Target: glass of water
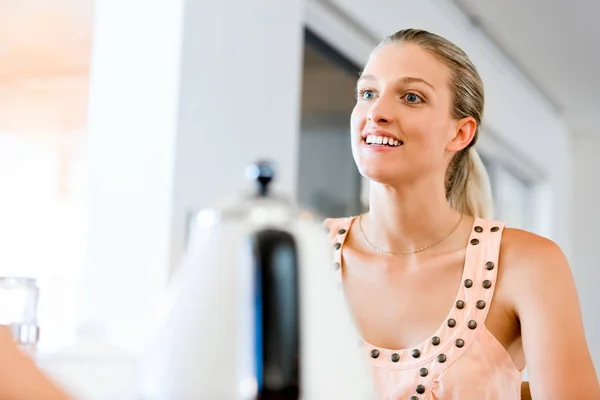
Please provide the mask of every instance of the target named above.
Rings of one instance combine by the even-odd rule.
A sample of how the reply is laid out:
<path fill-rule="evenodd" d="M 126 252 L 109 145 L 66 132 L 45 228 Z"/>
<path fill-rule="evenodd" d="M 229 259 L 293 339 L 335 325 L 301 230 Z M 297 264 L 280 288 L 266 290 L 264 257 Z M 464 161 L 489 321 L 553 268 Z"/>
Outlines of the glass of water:
<path fill-rule="evenodd" d="M 10 328 L 14 340 L 22 349 L 33 352 L 39 340 L 39 328 L 37 318 L 37 313 L 39 293 L 39 288 L 36 279 L 23 277 L 0 277 L 0 324 Z"/>

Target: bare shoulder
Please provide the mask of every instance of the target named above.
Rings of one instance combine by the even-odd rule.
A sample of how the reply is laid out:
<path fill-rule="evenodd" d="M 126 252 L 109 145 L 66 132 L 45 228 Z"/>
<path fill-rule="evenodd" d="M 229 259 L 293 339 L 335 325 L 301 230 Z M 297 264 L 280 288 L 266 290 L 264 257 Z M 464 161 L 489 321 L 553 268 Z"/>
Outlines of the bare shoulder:
<path fill-rule="evenodd" d="M 505 228 L 500 247 L 499 262 L 501 278 L 503 285 L 502 289 L 509 297 L 517 317 L 521 317 L 523 312 L 523 306 L 529 304 L 533 301 L 538 304 L 542 301 L 548 302 L 555 298 L 569 298 L 577 302 L 577 294 L 570 266 L 564 252 L 554 241 L 527 231 L 513 228 Z"/>
<path fill-rule="evenodd" d="M 564 272 L 570 273 L 570 268 L 566 257 L 563 251 L 554 241 L 527 231 L 513 228 L 506 228 L 504 231 L 500 248 L 500 261 L 506 272 L 518 274 L 548 275 L 549 273 Z"/>
<path fill-rule="evenodd" d="M 500 248 L 499 271 L 502 275 L 503 293 L 509 299 L 520 324 L 522 341 L 530 377 L 532 397 L 553 400 L 571 396 L 583 399 L 593 399 L 600 398 L 600 389 L 585 337 L 577 290 L 568 260 L 560 247 L 553 241 L 526 231 L 508 228 L 504 230 Z"/>

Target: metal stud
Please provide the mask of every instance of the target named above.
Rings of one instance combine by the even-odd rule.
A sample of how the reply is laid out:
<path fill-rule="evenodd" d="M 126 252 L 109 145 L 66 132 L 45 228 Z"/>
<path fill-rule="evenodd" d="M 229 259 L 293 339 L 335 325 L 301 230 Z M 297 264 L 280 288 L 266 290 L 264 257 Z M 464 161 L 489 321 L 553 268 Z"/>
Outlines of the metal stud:
<path fill-rule="evenodd" d="M 344 228 L 340 229 L 339 229 L 337 233 L 339 234 L 337 235 L 342 235 L 346 233 L 346 229 L 342 229 Z"/>
<path fill-rule="evenodd" d="M 341 266 L 339 262 L 335 262 L 334 264 L 335 268 L 335 270 L 339 270 Z"/>
<path fill-rule="evenodd" d="M 439 345 L 441 343 L 441 339 L 439 337 L 435 336 L 431 339 L 431 343 L 435 346 Z"/>
<path fill-rule="evenodd" d="M 469 242 L 473 245 L 475 245 L 479 244 L 479 240 L 477 239 L 473 239 Z"/>
<path fill-rule="evenodd" d="M 469 329 L 473 330 L 476 329 L 477 325 L 477 322 L 473 320 L 470 320 L 468 323 L 468 325 Z"/>
<path fill-rule="evenodd" d="M 495 226 L 491 228 L 491 232 L 495 232 L 499 231 L 499 227 Z"/>
<path fill-rule="evenodd" d="M 478 302 L 477 300 L 476 307 L 481 310 L 485 308 L 486 304 L 485 301 L 481 300 L 479 300 Z"/>
<path fill-rule="evenodd" d="M 423 394 L 425 392 L 425 388 L 424 385 L 420 384 L 419 384 L 416 389 L 416 392 L 419 394 Z"/>
<path fill-rule="evenodd" d="M 391 356 L 391 361 L 394 362 L 398 362 L 400 359 L 400 357 L 398 353 L 393 353 Z"/>
<path fill-rule="evenodd" d="M 483 288 L 487 289 L 491 288 L 492 284 L 493 283 L 489 280 L 484 280 L 482 284 Z"/>
<path fill-rule="evenodd" d="M 373 349 L 371 352 L 371 357 L 375 359 L 379 357 L 380 353 L 377 349 Z"/>
<path fill-rule="evenodd" d="M 462 300 L 458 300 L 456 303 L 456 307 L 459 309 L 463 309 L 465 306 L 465 302 Z"/>
<path fill-rule="evenodd" d="M 473 285 L 473 281 L 470 279 L 466 279 L 464 282 L 464 286 L 467 288 L 471 288 Z"/>
<path fill-rule="evenodd" d="M 426 377 L 428 374 L 428 369 L 426 368 L 421 368 L 419 371 L 419 375 L 422 377 Z"/>
<path fill-rule="evenodd" d="M 459 339 L 456 340 L 455 344 L 458 348 L 462 348 L 463 347 L 465 343 L 464 340 L 459 338 Z"/>
<path fill-rule="evenodd" d="M 418 400 L 420 399 L 416 396 L 412 396 L 411 395 L 410 400 Z"/>
<path fill-rule="evenodd" d="M 447 358 L 444 354 L 439 354 L 437 357 L 438 362 L 442 363 L 446 362 Z"/>
<path fill-rule="evenodd" d="M 337 243 L 334 245 L 334 249 L 336 250 L 339 250 L 341 247 L 341 243 Z"/>
<path fill-rule="evenodd" d="M 417 349 L 413 349 L 415 350 L 412 350 L 411 354 L 413 358 L 419 358 L 421 354 L 419 350 Z"/>
<path fill-rule="evenodd" d="M 476 231 L 474 232 L 481 233 L 483 232 L 483 228 L 480 226 L 475 226 L 474 230 Z"/>
<path fill-rule="evenodd" d="M 493 270 L 494 266 L 495 266 L 493 262 L 492 261 L 488 261 L 485 265 L 485 268 L 488 270 Z"/>
<path fill-rule="evenodd" d="M 447 323 L 447 324 L 450 328 L 454 328 L 456 325 L 456 320 L 452 318 L 450 318 Z"/>

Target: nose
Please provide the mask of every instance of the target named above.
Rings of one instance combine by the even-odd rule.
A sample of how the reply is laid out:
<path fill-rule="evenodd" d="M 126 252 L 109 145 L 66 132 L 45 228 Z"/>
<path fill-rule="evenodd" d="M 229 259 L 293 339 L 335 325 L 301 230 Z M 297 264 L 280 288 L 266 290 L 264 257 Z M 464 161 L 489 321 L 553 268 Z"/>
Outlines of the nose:
<path fill-rule="evenodd" d="M 392 122 L 393 118 L 393 105 L 391 101 L 382 96 L 372 103 L 368 113 L 367 117 L 369 121 L 378 124 L 384 124 Z"/>

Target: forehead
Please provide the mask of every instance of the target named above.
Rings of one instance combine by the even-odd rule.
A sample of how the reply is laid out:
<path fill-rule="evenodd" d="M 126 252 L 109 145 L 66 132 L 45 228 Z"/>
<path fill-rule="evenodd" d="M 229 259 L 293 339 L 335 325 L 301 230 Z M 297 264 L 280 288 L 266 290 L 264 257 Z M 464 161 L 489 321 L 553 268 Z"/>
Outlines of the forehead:
<path fill-rule="evenodd" d="M 412 77 L 424 79 L 437 89 L 446 87 L 450 77 L 450 69 L 431 53 L 417 45 L 413 44 L 389 44 L 381 47 L 374 52 L 365 67 L 363 74 L 373 75 L 379 80 L 389 81 L 401 79 L 407 77 Z"/>

